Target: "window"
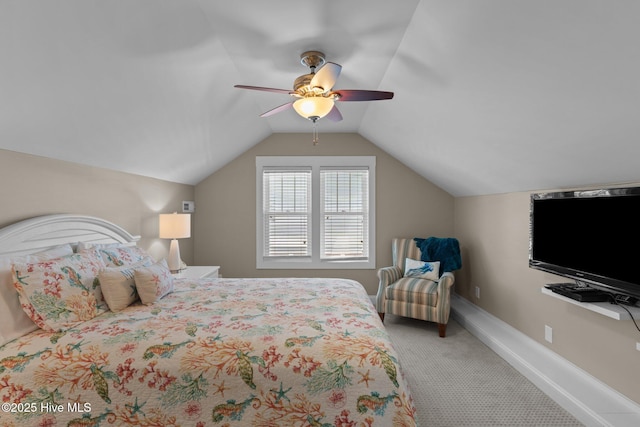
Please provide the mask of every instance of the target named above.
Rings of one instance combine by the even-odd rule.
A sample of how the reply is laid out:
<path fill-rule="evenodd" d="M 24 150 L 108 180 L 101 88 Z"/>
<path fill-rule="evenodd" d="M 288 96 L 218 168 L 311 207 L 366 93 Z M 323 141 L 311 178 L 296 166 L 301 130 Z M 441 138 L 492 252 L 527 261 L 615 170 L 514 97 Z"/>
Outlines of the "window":
<path fill-rule="evenodd" d="M 322 259 L 366 259 L 368 255 L 368 169 L 337 169 L 320 167 L 321 231 L 321 248 L 320 255 Z"/>
<path fill-rule="evenodd" d="M 375 157 L 256 157 L 257 209 L 257 268 L 296 269 L 337 268 L 375 268 L 375 208 Z"/>
<path fill-rule="evenodd" d="M 264 255 L 271 258 L 278 257 L 300 256 L 305 257 L 310 256 L 311 230 L 311 169 L 277 169 L 265 168 L 263 172 L 263 191 Z"/>

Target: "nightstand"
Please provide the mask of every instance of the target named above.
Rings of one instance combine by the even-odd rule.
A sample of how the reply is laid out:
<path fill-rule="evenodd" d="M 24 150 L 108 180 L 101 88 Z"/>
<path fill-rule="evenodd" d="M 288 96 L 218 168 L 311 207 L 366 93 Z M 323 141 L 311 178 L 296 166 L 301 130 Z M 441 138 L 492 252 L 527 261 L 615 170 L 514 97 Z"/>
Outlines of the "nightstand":
<path fill-rule="evenodd" d="M 187 268 L 176 274 L 174 274 L 174 278 L 181 278 L 198 279 L 203 278 L 214 279 L 219 277 L 219 266 L 187 266 Z"/>

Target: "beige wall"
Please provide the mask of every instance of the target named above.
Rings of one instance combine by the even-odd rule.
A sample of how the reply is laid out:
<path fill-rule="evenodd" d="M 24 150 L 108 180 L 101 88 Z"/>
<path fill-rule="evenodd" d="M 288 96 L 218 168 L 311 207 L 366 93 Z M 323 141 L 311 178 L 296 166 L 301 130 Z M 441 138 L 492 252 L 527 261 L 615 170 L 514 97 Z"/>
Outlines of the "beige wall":
<path fill-rule="evenodd" d="M 267 277 L 284 276 L 344 277 L 359 280 L 371 295 L 377 293 L 377 281 L 376 270 L 256 270 L 256 187 L 255 156 L 301 155 L 334 156 L 341 155 L 376 156 L 376 203 L 377 267 L 391 265 L 390 240 L 396 236 L 451 236 L 453 232 L 453 197 L 432 184 L 357 134 L 320 134 L 320 144 L 313 146 L 310 134 L 274 134 L 198 184 L 195 191 L 197 217 L 194 225 L 196 264 L 220 265 L 223 277 Z"/>
<path fill-rule="evenodd" d="M 158 214 L 180 210 L 182 200 L 194 200 L 194 187 L 118 172 L 4 150 L 0 150 L 0 227 L 28 218 L 41 215 L 59 213 L 70 213 L 101 217 L 118 225 L 135 235 L 142 235 L 140 245 L 158 259 L 168 255 L 168 241 L 158 239 Z M 185 262 L 191 263 L 193 259 L 192 239 L 180 240 L 181 255 Z"/>
<path fill-rule="evenodd" d="M 463 268 L 457 275 L 456 289 L 459 294 L 552 350 L 636 402 L 640 403 L 640 372 L 638 365 L 640 354 L 635 348 L 636 342 L 640 342 L 640 335 L 631 321 L 617 321 L 548 296 L 542 294 L 541 289 L 546 283 L 562 282 L 564 278 L 528 268 L 529 219 L 529 192 L 485 196 L 456 198 L 455 203 L 455 234 L 463 246 Z M 544 339 L 545 324 L 553 327 L 553 343 L 549 344 Z M 480 299 L 475 299 L 474 286 L 480 287 Z"/>
<path fill-rule="evenodd" d="M 544 295 L 539 291 L 545 283 L 561 281 L 562 278 L 528 268 L 528 235 L 529 193 L 516 193 L 455 199 L 416 174 L 357 134 L 321 134 L 320 145 L 313 147 L 309 134 L 274 134 L 209 177 L 195 187 L 23 154 L 0 150 L 0 227 L 34 216 L 55 213 L 75 213 L 105 218 L 142 237 L 141 245 L 159 259 L 168 253 L 168 242 L 157 238 L 157 213 L 180 210 L 182 200 L 196 200 L 196 212 L 193 216 L 193 238 L 180 241 L 182 257 L 188 264 L 220 265 L 222 274 L 228 277 L 287 276 L 317 276 L 354 278 L 364 284 L 371 295 L 377 291 L 376 270 L 255 270 L 255 156 L 262 155 L 373 155 L 377 157 L 377 266 L 391 264 L 390 239 L 395 236 L 455 235 L 460 240 L 463 254 L 463 269 L 456 273 L 456 292 L 557 353 L 640 404 L 640 372 L 637 368 L 639 355 L 634 344 L 640 341 L 638 332 L 630 321 L 616 321 Z M 553 345 L 544 341 L 544 325 L 553 327 Z M 476 285 L 481 288 L 481 299 L 475 299 L 473 290 Z"/>

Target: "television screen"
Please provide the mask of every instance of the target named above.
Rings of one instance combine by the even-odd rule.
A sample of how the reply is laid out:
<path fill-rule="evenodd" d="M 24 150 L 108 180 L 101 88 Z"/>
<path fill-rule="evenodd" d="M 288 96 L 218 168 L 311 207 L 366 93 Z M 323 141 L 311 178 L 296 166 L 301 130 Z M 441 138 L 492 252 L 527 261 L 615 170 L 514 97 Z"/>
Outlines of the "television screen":
<path fill-rule="evenodd" d="M 640 252 L 637 247 L 640 242 L 640 187 L 581 191 L 541 193 L 531 195 L 531 224 L 529 263 L 530 267 L 553 273 L 618 293 L 640 297 Z"/>

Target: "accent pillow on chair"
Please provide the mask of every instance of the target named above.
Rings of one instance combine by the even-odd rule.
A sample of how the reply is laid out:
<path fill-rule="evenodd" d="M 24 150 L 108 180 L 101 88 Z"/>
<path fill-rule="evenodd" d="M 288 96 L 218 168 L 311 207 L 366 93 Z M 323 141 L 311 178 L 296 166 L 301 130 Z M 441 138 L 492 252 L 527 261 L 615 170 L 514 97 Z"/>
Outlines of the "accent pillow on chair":
<path fill-rule="evenodd" d="M 404 276 L 407 277 L 411 277 L 425 279 L 433 281 L 438 281 L 439 277 L 440 262 L 428 262 L 415 260 L 410 258 L 406 258 Z"/>

